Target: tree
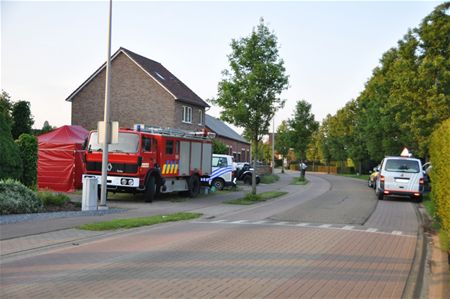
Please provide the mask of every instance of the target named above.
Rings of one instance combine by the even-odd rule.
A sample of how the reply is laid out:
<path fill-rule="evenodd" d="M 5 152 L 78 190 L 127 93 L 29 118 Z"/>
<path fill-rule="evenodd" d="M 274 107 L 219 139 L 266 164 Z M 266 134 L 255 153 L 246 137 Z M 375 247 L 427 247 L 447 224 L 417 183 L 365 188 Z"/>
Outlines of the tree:
<path fill-rule="evenodd" d="M 12 135 L 14 139 L 17 139 L 20 135 L 24 133 L 31 134 L 32 132 L 32 126 L 34 123 L 33 116 L 32 118 L 30 107 L 30 103 L 26 101 L 19 101 L 14 103 L 12 108 L 12 112 L 13 124 L 11 130 Z"/>
<path fill-rule="evenodd" d="M 237 126 L 244 127 L 246 136 L 251 136 L 252 145 L 256 148 L 255 152 L 258 153 L 257 147 L 263 136 L 267 133 L 271 121 L 276 111 L 284 105 L 284 101 L 279 98 L 280 93 L 288 87 L 288 77 L 285 73 L 284 62 L 278 55 L 277 38 L 264 23 L 263 18 L 249 36 L 237 40 L 233 39 L 231 43 L 232 52 L 228 57 L 231 69 L 223 72 L 224 78 L 219 82 L 218 91 L 218 98 L 212 101 L 223 108 L 221 119 Z M 253 174 L 252 185 L 252 193 L 256 195 L 256 178 Z M 256 154 L 253 158 L 254 168 L 258 158 Z"/>
<path fill-rule="evenodd" d="M 228 154 L 228 147 L 224 143 L 217 139 L 213 139 L 212 146 L 214 155 L 215 154 Z"/>
<path fill-rule="evenodd" d="M 55 128 L 51 126 L 47 120 L 46 120 L 43 125 L 42 129 L 41 129 L 39 134 L 43 134 L 53 131 Z"/>
<path fill-rule="evenodd" d="M 277 130 L 277 132 L 275 136 L 275 149 L 279 152 L 282 157 L 282 168 L 281 172 L 284 173 L 284 160 L 286 157 L 288 153 L 291 146 L 291 133 L 289 130 L 288 124 L 286 121 L 282 121 L 280 125 Z"/>
<path fill-rule="evenodd" d="M 11 127 L 12 123 L 11 113 L 12 109 L 12 103 L 9 94 L 5 91 L 3 89 L 0 95 L 0 113 L 4 115 L 5 121 L 7 122 L 9 127 Z"/>
<path fill-rule="evenodd" d="M 306 157 L 308 161 L 312 161 L 313 163 L 312 170 L 316 169 L 315 168 L 315 162 L 318 161 L 323 160 L 323 154 L 321 150 L 321 139 L 320 126 L 319 129 L 314 132 L 311 138 L 311 141 L 308 146 L 306 153 Z"/>
<path fill-rule="evenodd" d="M 0 173 L 0 179 L 12 178 L 15 179 L 20 179 L 22 172 L 22 163 L 18 148 L 13 139 L 11 133 L 11 129 L 4 113 L 0 113 Z"/>
<path fill-rule="evenodd" d="M 292 119 L 289 119 L 289 124 L 292 130 L 293 144 L 294 148 L 298 154 L 299 159 L 302 164 L 306 158 L 306 151 L 311 140 L 313 133 L 319 128 L 319 123 L 315 119 L 314 114 L 311 113 L 311 104 L 303 100 L 297 102 L 293 117 Z M 301 177 L 304 178 L 304 171 L 301 171 Z"/>

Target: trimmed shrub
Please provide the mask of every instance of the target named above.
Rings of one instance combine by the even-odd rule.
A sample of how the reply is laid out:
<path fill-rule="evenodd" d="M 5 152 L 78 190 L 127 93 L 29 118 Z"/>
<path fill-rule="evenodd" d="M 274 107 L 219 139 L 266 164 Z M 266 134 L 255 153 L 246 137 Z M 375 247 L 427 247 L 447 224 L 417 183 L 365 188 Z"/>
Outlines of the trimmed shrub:
<path fill-rule="evenodd" d="M 19 182 L 11 179 L 5 180 L 0 180 L 0 215 L 14 214 L 33 213 L 39 212 L 43 209 L 42 203 L 33 191 L 32 191 Z"/>
<path fill-rule="evenodd" d="M 22 160 L 23 169 L 21 178 L 21 182 L 25 185 L 29 187 L 33 187 L 36 185 L 37 177 L 37 163 L 38 147 L 37 138 L 29 134 L 21 134 L 18 140 L 16 140 L 16 144 L 18 145 L 20 156 Z"/>
<path fill-rule="evenodd" d="M 48 191 L 44 191 L 40 192 L 37 192 L 37 196 L 42 202 L 44 206 L 51 206 L 49 205 L 58 206 L 62 206 L 68 202 L 70 201 L 70 199 L 67 195 L 60 193 L 55 193 Z"/>
<path fill-rule="evenodd" d="M 436 212 L 441 222 L 441 226 L 445 231 L 450 232 L 450 190 L 449 186 L 450 178 L 450 119 L 445 120 L 439 128 L 434 131 L 431 137 L 430 150 L 430 160 L 432 164 L 431 176 L 432 186 L 432 197 L 435 202 L 436 208 Z"/>
<path fill-rule="evenodd" d="M 22 174 L 22 162 L 19 154 L 19 150 L 12 137 L 11 133 L 11 129 L 6 118 L 6 114 L 0 112 L 0 179 L 5 179 L 9 178 L 16 179 L 20 179 Z"/>

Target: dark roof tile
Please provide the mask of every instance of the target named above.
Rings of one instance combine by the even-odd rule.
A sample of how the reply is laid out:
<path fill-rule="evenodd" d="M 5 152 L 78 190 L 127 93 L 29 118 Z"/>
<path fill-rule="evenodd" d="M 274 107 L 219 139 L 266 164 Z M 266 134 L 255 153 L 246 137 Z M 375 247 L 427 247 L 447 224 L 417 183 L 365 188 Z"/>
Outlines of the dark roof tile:
<path fill-rule="evenodd" d="M 135 61 L 139 65 L 156 80 L 162 85 L 171 93 L 175 96 L 177 100 L 191 104 L 204 107 L 209 107 L 209 105 L 204 101 L 189 88 L 180 80 L 169 71 L 161 64 L 157 62 L 135 53 L 122 47 L 121 49 Z"/>
<path fill-rule="evenodd" d="M 244 138 L 220 120 L 209 115 L 206 115 L 205 120 L 205 125 L 219 136 L 225 137 L 234 140 L 248 144 L 250 143 Z"/>

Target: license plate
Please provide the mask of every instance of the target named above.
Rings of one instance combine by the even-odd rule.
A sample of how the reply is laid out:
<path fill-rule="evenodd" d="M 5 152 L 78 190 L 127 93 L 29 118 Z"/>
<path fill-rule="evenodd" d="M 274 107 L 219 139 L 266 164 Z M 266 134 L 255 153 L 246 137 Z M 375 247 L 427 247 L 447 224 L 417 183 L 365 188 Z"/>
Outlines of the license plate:
<path fill-rule="evenodd" d="M 405 183 L 409 182 L 409 179 L 405 178 L 407 179 L 403 178 L 396 178 L 395 181 L 399 183 Z"/>

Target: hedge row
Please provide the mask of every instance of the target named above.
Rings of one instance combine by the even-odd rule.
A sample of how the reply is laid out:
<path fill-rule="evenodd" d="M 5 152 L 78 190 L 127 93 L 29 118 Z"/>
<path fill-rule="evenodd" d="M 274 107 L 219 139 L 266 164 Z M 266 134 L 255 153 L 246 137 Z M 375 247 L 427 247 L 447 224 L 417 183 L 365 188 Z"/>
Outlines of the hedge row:
<path fill-rule="evenodd" d="M 439 217 L 441 222 L 441 226 L 445 231 L 450 232 L 450 188 L 449 186 L 450 180 L 450 119 L 445 120 L 439 128 L 434 131 L 431 138 L 430 151 L 430 158 L 432 165 L 431 176 L 433 201 L 434 199 L 437 210 L 437 214 Z"/>

